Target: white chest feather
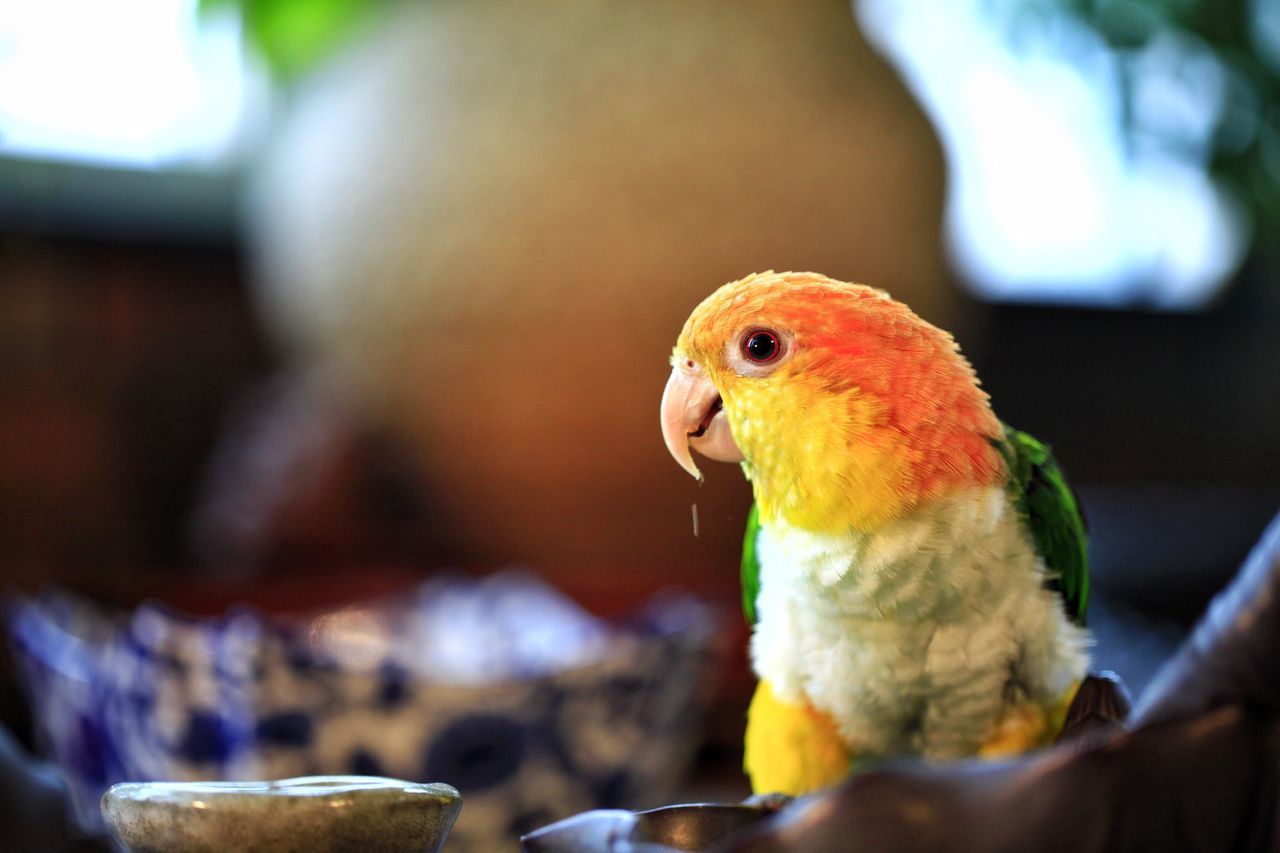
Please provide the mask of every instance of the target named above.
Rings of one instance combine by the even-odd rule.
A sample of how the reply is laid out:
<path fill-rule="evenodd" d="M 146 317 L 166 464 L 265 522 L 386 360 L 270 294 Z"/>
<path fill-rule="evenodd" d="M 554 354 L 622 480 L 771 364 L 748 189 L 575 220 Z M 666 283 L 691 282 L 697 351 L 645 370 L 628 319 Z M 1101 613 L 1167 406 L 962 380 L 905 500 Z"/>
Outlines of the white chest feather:
<path fill-rule="evenodd" d="M 758 621 L 752 641 L 752 660 L 758 676 L 769 681 L 780 698 L 808 702 L 832 715 L 844 736 L 866 754 L 918 752 L 934 758 L 973 753 L 1009 702 L 1024 698 L 1047 703 L 1057 700 L 1087 669 L 1086 632 L 1069 622 L 1057 596 L 1044 588 L 1044 569 L 1002 487 L 972 490 L 931 503 L 873 533 L 819 535 L 778 524 L 762 528 L 758 546 L 761 568 L 761 593 L 757 603 Z"/>

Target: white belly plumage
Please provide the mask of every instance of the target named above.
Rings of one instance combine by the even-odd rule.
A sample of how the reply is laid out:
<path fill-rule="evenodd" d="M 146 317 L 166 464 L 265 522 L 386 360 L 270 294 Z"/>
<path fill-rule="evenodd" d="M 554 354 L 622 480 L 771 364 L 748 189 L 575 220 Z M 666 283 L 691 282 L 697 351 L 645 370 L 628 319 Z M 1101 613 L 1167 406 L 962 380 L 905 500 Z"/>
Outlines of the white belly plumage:
<path fill-rule="evenodd" d="M 1004 489 L 996 486 L 965 491 L 930 503 L 872 533 L 820 535 L 776 523 L 763 526 L 758 543 L 762 583 L 751 650 L 756 675 L 770 682 L 781 699 L 807 702 L 831 715 L 845 738 L 863 755 L 921 754 L 934 759 L 973 754 L 1011 701 L 1056 702 L 1087 669 L 1087 633 L 1068 620 L 1058 596 L 1044 587 L 1045 570 Z"/>

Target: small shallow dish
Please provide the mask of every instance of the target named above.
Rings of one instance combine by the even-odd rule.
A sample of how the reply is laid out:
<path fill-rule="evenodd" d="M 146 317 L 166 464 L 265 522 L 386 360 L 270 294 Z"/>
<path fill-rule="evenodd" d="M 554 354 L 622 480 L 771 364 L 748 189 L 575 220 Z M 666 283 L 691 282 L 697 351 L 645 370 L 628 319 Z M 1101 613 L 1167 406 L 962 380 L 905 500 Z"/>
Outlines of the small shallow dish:
<path fill-rule="evenodd" d="M 463 805 L 458 791 L 447 785 L 358 776 L 350 777 L 309 777 L 267 782 L 120 783 L 111 787 L 102 798 L 102 812 L 114 839 L 131 853 L 223 853 L 232 849 L 244 853 L 321 853 L 347 851 L 366 853 L 437 853 Z"/>

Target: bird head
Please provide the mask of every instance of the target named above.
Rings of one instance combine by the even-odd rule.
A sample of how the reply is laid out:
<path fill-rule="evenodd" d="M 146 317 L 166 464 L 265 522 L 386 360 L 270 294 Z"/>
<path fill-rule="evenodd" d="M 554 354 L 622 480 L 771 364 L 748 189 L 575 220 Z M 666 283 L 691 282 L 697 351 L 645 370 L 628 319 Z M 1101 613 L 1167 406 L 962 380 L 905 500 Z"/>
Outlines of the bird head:
<path fill-rule="evenodd" d="M 1003 464 L 991 443 L 1002 431 L 973 372 L 949 334 L 929 324 L 882 291 L 809 273 L 765 273 L 728 283 L 707 297 L 691 314 L 678 338 L 661 407 L 662 430 L 668 451 L 689 474 L 702 479 L 690 449 L 716 460 L 741 462 L 752 485 L 763 522 L 780 518 L 799 528 L 827 532 L 878 527 L 927 500 L 969 487 L 997 482 L 1003 475 Z"/>

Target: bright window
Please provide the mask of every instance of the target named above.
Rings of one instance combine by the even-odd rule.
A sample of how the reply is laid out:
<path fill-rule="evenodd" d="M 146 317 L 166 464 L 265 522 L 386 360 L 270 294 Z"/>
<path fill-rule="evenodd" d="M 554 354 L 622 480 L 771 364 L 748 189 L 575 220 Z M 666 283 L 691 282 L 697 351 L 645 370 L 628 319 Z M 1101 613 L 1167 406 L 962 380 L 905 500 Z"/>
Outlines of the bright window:
<path fill-rule="evenodd" d="M 1223 102 L 1223 73 L 1211 51 L 1187 37 L 1170 36 L 1147 47 L 1137 68 L 1132 101 L 1122 110 L 1113 55 L 1092 32 L 1063 18 L 1017 18 L 1017 4 L 977 0 L 861 0 L 856 7 L 865 33 L 897 67 L 934 122 L 947 154 L 950 178 L 946 222 L 948 243 L 959 271 L 978 293 L 989 299 L 1189 310 L 1204 305 L 1239 266 L 1248 242 L 1246 219 L 1206 172 L 1210 137 Z"/>
<path fill-rule="evenodd" d="M 265 78 L 245 66 L 235 19 L 196 21 L 195 0 L 0 0 L 0 155 L 81 161 L 132 168 L 215 167 L 234 161 L 265 104 Z"/>

